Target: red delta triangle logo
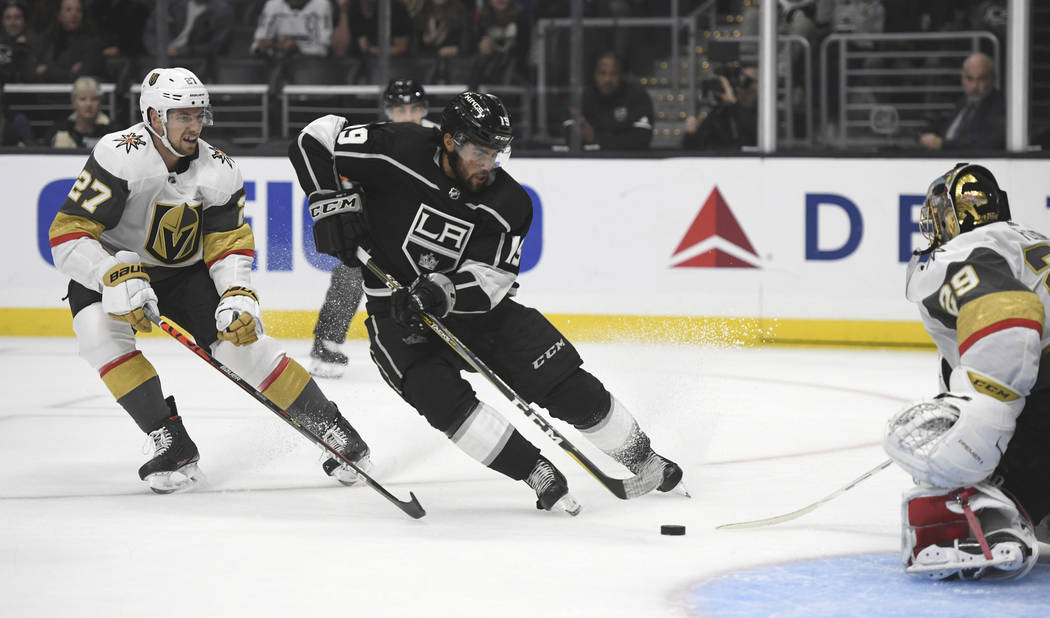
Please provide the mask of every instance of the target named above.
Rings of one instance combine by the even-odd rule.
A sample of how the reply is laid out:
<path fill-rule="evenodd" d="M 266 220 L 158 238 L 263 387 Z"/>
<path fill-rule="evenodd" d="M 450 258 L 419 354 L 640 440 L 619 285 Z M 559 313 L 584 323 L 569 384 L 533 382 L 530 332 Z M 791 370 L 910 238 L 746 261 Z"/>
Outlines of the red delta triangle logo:
<path fill-rule="evenodd" d="M 716 186 L 706 200 L 695 219 L 671 257 L 679 260 L 672 268 L 759 268 L 759 257 Z"/>

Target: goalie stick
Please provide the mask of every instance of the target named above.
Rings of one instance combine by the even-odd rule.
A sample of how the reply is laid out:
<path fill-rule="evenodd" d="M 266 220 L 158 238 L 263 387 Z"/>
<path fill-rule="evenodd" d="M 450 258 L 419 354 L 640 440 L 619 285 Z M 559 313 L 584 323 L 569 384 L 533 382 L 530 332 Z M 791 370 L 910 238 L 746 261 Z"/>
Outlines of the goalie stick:
<path fill-rule="evenodd" d="M 617 498 L 626 500 L 646 494 L 658 487 L 663 480 L 662 468 L 651 469 L 645 468 L 635 476 L 625 479 L 614 478 L 605 474 L 584 454 L 508 385 L 501 377 L 492 370 L 436 318 L 428 312 L 420 311 L 420 315 L 424 323 L 448 345 L 469 365 L 519 408 L 540 430 L 564 450 Z M 356 255 L 359 261 L 381 279 L 393 291 L 403 287 L 398 281 L 384 271 L 364 248 L 358 247 Z"/>
<path fill-rule="evenodd" d="M 408 492 L 412 500 L 404 501 L 397 498 L 340 452 L 315 435 L 236 373 L 218 360 L 170 322 L 161 316 L 146 309 L 145 316 L 162 330 L 221 373 L 312 442 L 332 454 L 353 469 L 372 488 L 412 518 L 418 519 L 427 514 L 412 492 Z"/>
<path fill-rule="evenodd" d="M 875 467 L 867 471 L 846 485 L 820 500 L 800 509 L 782 515 L 756 520 L 723 524 L 715 527 L 717 529 L 739 529 L 769 526 L 793 520 L 811 512 L 823 504 L 837 497 L 892 464 L 893 459 L 888 459 Z"/>

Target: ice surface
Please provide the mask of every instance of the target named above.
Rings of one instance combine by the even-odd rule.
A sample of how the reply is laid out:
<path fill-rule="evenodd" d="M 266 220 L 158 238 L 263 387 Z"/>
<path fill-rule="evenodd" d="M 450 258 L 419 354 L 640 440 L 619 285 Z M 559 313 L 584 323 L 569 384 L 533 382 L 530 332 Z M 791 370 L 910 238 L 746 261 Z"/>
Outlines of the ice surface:
<path fill-rule="evenodd" d="M 933 392 L 937 379 L 934 353 L 763 348 L 745 349 L 580 343 L 587 366 L 636 414 L 659 451 L 682 463 L 693 499 L 660 494 L 622 502 L 607 492 L 490 387 L 472 378 L 481 397 L 502 411 L 563 470 L 584 510 L 577 518 L 534 510 L 533 491 L 479 466 L 426 424 L 381 381 L 362 341 L 348 344 L 351 366 L 344 379 L 320 383 L 372 445 L 376 479 L 403 499 L 413 490 L 429 514 L 420 521 L 410 519 L 368 488 L 343 488 L 322 474 L 318 450 L 187 350 L 164 338 L 144 339 L 140 345 L 161 376 L 166 393 L 175 395 L 210 482 L 201 492 L 154 496 L 136 476 L 143 436 L 81 359 L 72 339 L 0 338 L 0 355 L 7 395 L 0 411 L 0 617 L 283 616 L 651 617 L 770 614 L 759 606 L 743 604 L 725 578 L 767 597 L 774 592 L 799 615 L 886 614 L 934 588 L 913 585 L 896 566 L 899 496 L 910 480 L 892 467 L 801 519 L 771 528 L 715 532 L 714 525 L 788 512 L 823 497 L 885 458 L 878 444 L 885 419 L 903 403 Z M 931 602 L 949 605 L 957 595 L 1018 594 L 1010 615 L 1044 613 L 1039 601 L 1014 589 L 938 584 Z M 805 568 L 784 575 L 784 564 L 847 557 L 825 577 L 855 585 L 786 588 L 782 582 L 806 576 Z M 684 537 L 660 536 L 660 524 L 686 524 Z M 608 464 L 568 427 L 558 425 L 576 445 Z M 287 341 L 288 352 L 305 360 L 309 342 Z M 1045 562 L 1029 576 L 1033 582 L 1048 580 Z M 875 607 L 867 590 L 889 590 Z"/>

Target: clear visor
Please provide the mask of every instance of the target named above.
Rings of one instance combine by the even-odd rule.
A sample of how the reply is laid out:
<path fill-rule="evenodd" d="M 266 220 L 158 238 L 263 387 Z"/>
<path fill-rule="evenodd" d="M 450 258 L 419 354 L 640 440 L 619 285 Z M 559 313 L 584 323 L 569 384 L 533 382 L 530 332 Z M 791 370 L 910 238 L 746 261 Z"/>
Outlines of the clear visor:
<path fill-rule="evenodd" d="M 173 125 L 186 126 L 199 122 L 201 126 L 211 126 L 213 123 L 213 117 L 210 105 L 202 108 L 195 108 L 171 110 L 167 111 L 167 117 L 166 122 Z"/>
<path fill-rule="evenodd" d="M 511 153 L 511 149 L 509 145 L 503 149 L 499 149 L 482 146 L 473 143 L 462 139 L 455 139 L 454 144 L 455 150 L 458 156 L 465 162 L 472 165 L 490 168 L 500 167 L 509 160 Z"/>

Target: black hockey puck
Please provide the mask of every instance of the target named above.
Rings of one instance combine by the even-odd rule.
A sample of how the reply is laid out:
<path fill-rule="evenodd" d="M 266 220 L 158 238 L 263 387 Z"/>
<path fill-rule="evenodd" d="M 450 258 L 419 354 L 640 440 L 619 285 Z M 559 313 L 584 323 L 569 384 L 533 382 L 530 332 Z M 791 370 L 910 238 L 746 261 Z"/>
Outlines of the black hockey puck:
<path fill-rule="evenodd" d="M 661 535 L 680 536 L 685 535 L 685 525 L 661 525 L 660 530 Z"/>

